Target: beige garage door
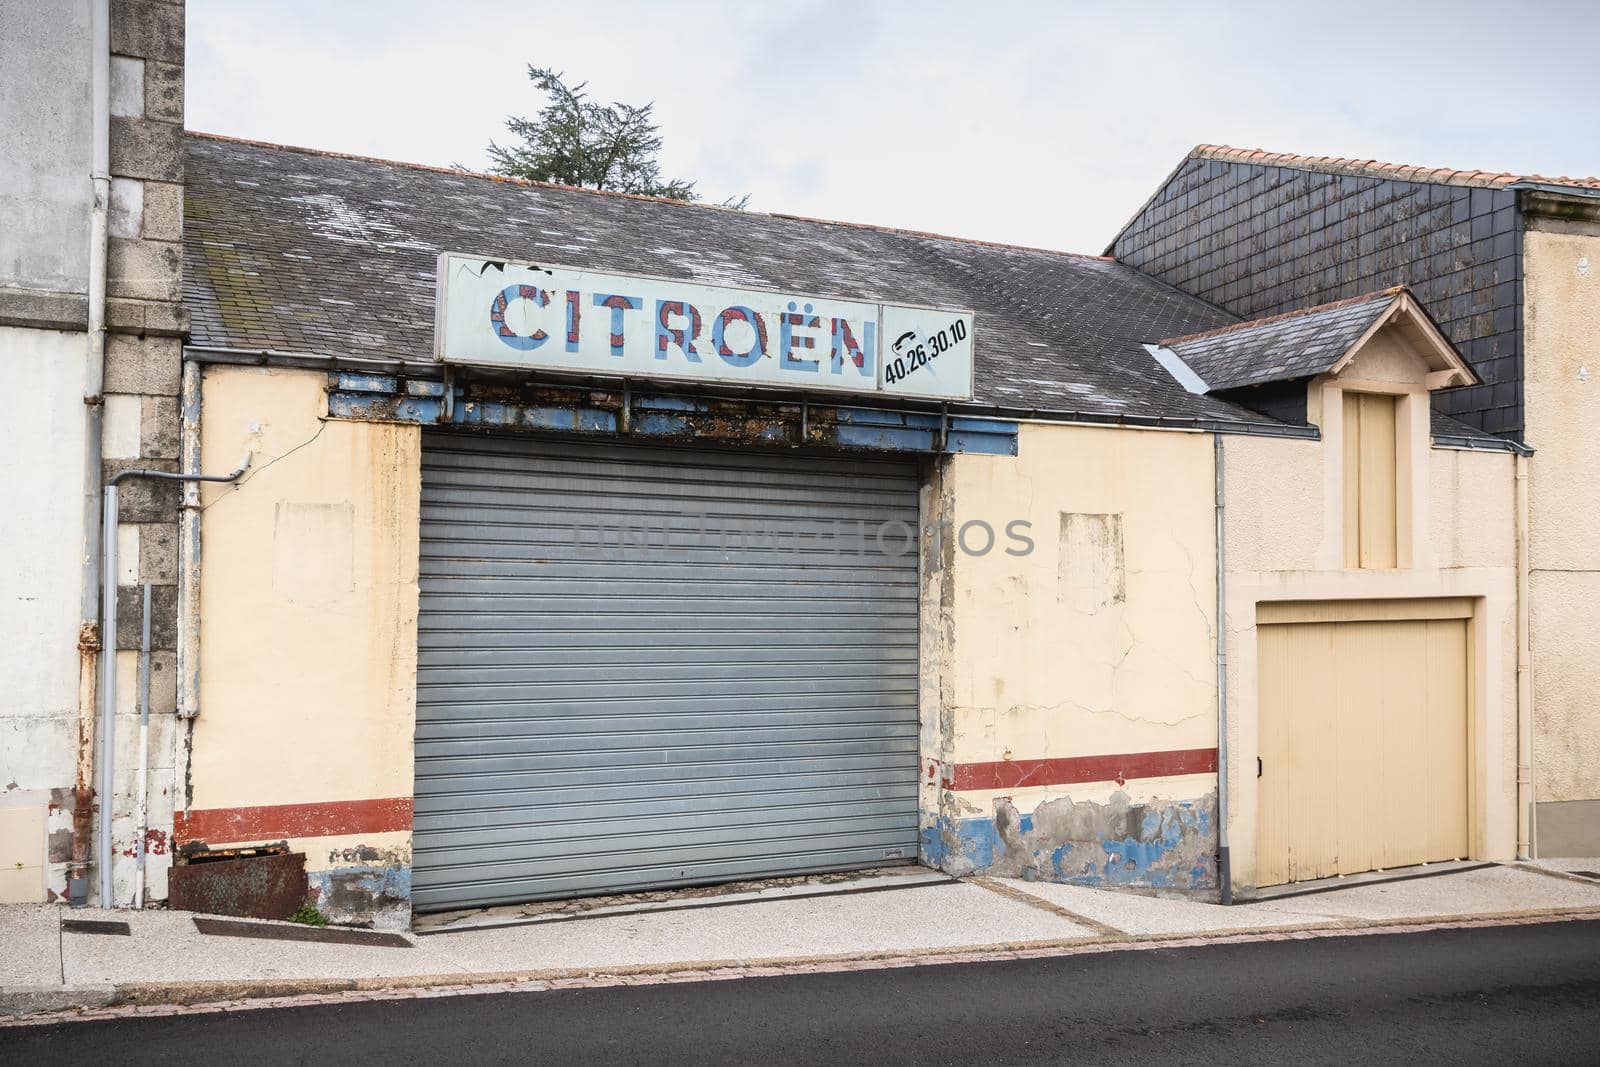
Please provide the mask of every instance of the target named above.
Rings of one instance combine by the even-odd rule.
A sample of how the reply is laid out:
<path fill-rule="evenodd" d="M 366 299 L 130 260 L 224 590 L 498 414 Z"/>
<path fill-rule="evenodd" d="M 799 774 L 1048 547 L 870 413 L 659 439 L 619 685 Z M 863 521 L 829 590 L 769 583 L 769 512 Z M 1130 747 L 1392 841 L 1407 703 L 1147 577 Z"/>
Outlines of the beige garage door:
<path fill-rule="evenodd" d="M 1263 886 L 1467 857 L 1469 848 L 1469 600 L 1262 604 L 1259 609 L 1260 725 L 1256 885 Z"/>

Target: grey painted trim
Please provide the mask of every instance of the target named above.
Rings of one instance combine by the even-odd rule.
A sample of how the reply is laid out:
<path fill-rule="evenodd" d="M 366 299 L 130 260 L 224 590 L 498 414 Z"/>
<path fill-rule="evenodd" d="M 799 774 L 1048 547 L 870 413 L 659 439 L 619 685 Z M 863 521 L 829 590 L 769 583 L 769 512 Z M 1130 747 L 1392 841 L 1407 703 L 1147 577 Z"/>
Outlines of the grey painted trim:
<path fill-rule="evenodd" d="M 1473 437 L 1461 435 L 1433 434 L 1432 439 L 1432 448 L 1444 450 L 1484 451 L 1505 452 L 1522 455 L 1533 455 L 1536 451 L 1526 444 L 1509 439 Z"/>
<path fill-rule="evenodd" d="M 1524 212 L 1537 213 L 1538 204 L 1555 204 L 1563 200 L 1580 202 L 1585 201 L 1591 202 L 1587 209 L 1593 210 L 1592 202 L 1600 198 L 1600 189 L 1534 181 L 1522 181 L 1510 184 L 1509 188 L 1529 194 L 1525 199 L 1525 205 L 1530 201 L 1534 202 L 1531 212 L 1529 206 L 1524 206 Z"/>
<path fill-rule="evenodd" d="M 1600 857 L 1600 799 L 1535 803 L 1536 835 L 1539 855 L 1543 857 Z"/>
<path fill-rule="evenodd" d="M 1152 344 L 1142 345 L 1155 359 L 1187 392 L 1197 395 L 1205 395 L 1209 390 L 1207 383 L 1174 352 L 1167 348 Z"/>

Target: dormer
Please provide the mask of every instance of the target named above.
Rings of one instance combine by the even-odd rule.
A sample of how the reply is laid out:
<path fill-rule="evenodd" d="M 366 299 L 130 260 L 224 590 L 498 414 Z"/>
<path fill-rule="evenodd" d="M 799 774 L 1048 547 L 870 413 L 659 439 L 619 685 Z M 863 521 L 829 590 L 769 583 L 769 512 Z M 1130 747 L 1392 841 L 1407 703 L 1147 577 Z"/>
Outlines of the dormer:
<path fill-rule="evenodd" d="M 1337 533 L 1324 556 L 1326 567 L 1351 569 L 1402 569 L 1423 565 L 1427 533 L 1427 479 L 1432 419 L 1430 392 L 1479 382 L 1476 376 L 1425 309 L 1406 288 L 1399 287 L 1301 311 L 1166 340 L 1147 347 L 1188 391 L 1217 396 L 1288 422 L 1319 426 L 1323 445 L 1328 530 Z"/>

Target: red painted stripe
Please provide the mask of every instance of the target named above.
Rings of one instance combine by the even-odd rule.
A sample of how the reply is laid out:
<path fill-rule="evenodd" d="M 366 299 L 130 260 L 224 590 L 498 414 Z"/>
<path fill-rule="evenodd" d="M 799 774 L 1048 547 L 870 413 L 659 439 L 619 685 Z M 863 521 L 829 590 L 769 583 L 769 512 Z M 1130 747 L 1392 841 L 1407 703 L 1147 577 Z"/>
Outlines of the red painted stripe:
<path fill-rule="evenodd" d="M 391 832 L 411 829 L 413 801 L 410 797 L 192 810 L 174 813 L 174 836 L 181 842 L 196 841 L 211 844 L 276 839 Z"/>
<path fill-rule="evenodd" d="M 951 766 L 950 788 L 957 790 L 980 790 L 1114 781 L 1120 784 L 1129 779 L 1209 773 L 1217 771 L 1217 750 L 1213 748 L 1044 759 L 955 764 Z"/>

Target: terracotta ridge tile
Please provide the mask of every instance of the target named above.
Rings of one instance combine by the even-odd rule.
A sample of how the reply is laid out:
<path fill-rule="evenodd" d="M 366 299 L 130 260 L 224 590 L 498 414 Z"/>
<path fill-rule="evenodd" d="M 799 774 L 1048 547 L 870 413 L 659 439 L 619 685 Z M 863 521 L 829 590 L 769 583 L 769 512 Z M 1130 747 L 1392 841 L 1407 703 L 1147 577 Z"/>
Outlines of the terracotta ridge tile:
<path fill-rule="evenodd" d="M 1190 157 L 1268 163 L 1297 168 L 1344 170 L 1376 176 L 1390 176 L 1400 173 L 1416 176 L 1410 180 L 1474 186 L 1503 187 L 1522 182 L 1534 182 L 1600 190 L 1600 177 L 1550 177 L 1541 175 L 1459 169 L 1327 156 L 1313 156 L 1212 144 L 1198 144 L 1190 153 Z"/>

